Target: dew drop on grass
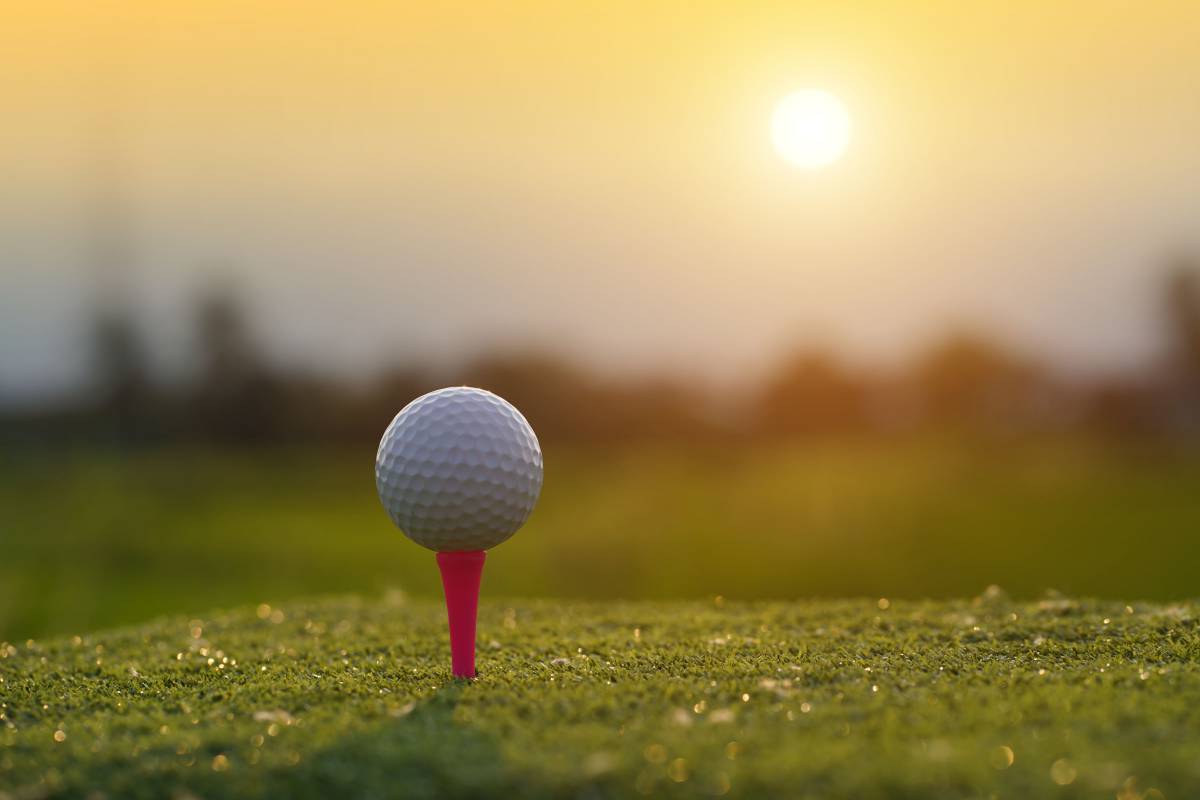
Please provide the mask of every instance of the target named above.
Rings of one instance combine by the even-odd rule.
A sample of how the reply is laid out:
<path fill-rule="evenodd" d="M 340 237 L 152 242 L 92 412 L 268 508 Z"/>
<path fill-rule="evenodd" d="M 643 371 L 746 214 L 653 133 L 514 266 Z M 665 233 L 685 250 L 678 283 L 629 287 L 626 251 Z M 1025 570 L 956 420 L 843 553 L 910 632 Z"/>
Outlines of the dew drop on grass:
<path fill-rule="evenodd" d="M 989 755 L 989 762 L 994 769 L 1003 770 L 1009 768 L 1014 763 L 1015 757 L 1014 751 L 1009 746 L 1000 746 L 993 749 Z"/>
<path fill-rule="evenodd" d="M 1077 778 L 1077 771 L 1073 765 L 1066 759 L 1059 759 L 1052 764 L 1050 770 L 1050 776 L 1052 781 L 1056 784 L 1062 786 L 1070 785 Z"/>

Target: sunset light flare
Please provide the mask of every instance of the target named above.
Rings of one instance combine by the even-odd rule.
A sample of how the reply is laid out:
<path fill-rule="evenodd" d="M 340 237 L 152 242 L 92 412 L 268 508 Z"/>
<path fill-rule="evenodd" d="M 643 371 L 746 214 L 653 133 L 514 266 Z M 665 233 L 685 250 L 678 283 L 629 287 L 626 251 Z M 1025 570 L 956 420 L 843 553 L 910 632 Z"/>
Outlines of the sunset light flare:
<path fill-rule="evenodd" d="M 837 97 L 826 91 L 818 89 L 805 89 L 790 94 L 778 103 L 771 119 L 771 138 L 779 154 L 790 163 L 800 168 L 813 169 L 826 166 L 838 160 L 846 150 L 850 140 L 851 122 L 847 109 Z"/>

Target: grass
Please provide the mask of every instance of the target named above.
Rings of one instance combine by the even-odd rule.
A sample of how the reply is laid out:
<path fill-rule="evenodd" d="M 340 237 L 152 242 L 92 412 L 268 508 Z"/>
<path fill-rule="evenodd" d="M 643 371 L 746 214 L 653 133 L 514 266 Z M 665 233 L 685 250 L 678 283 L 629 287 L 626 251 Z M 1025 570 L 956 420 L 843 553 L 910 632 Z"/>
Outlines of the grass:
<path fill-rule="evenodd" d="M 450 680 L 441 605 L 424 601 L 348 599 L 254 607 L 44 642 L 17 642 L 0 648 L 0 797 L 501 797 L 704 796 L 826 798 L 1184 798 L 1200 784 L 1194 734 L 1200 727 L 1200 606 L 1071 601 L 1060 597 L 1019 605 L 993 591 L 971 602 L 821 601 L 782 603 L 501 603 L 484 605 L 480 622 L 480 680 L 467 684 Z"/>
<path fill-rule="evenodd" d="M 963 597 L 997 582 L 1019 598 L 1034 598 L 1050 587 L 1075 595 L 1161 600 L 1194 595 L 1200 555 L 1193 543 L 1200 523 L 1200 451 L 1126 450 L 1083 439 L 999 444 L 936 441 L 832 442 L 737 448 L 652 448 L 577 450 L 547 444 L 545 492 L 531 522 L 488 563 L 489 591 L 506 596 L 666 599 L 724 596 L 741 599 L 816 596 Z M 375 498 L 372 448 L 336 450 L 226 451 L 171 449 L 119 453 L 10 450 L 0 453 L 0 637 L 15 640 L 137 622 L 160 613 L 327 593 L 380 593 L 392 586 L 432 597 L 440 590 L 430 556 L 395 532 Z"/>

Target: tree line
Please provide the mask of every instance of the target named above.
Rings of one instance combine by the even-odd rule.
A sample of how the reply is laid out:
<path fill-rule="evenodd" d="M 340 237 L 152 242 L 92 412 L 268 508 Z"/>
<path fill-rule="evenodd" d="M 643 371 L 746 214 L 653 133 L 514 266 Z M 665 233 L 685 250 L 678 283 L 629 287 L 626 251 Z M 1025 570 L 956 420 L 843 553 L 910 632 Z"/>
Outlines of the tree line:
<path fill-rule="evenodd" d="M 801 348 L 782 360 L 758 384 L 739 390 L 717 390 L 676 375 L 608 378 L 552 353 L 486 355 L 455 369 L 415 363 L 383 371 L 360 385 L 273 364 L 256 342 L 234 291 L 219 288 L 200 297 L 194 308 L 195 368 L 189 379 L 169 382 L 156 377 L 132 315 L 111 310 L 97 315 L 92 332 L 94 383 L 89 391 L 53 407 L 7 414 L 0 421 L 0 430 L 8 439 L 101 441 L 129 445 L 184 442 L 254 445 L 296 442 L 372 442 L 405 402 L 440 385 L 467 384 L 491 389 L 519 406 L 544 439 L 598 443 L 656 440 L 714 442 L 828 436 L 884 436 L 931 432 L 995 435 L 1074 431 L 1128 437 L 1200 438 L 1200 270 L 1195 260 L 1181 259 L 1174 264 L 1162 289 L 1161 320 L 1166 346 L 1160 356 L 1135 369 L 1087 379 L 1069 376 L 1029 353 L 1016 352 L 980 331 L 952 331 L 895 369 L 855 368 L 829 350 Z"/>

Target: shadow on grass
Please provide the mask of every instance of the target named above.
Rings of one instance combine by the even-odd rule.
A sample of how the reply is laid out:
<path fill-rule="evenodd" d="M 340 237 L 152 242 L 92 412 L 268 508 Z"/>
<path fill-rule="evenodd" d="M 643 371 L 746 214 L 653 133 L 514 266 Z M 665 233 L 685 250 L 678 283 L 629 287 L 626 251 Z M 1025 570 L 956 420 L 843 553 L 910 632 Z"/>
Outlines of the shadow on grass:
<path fill-rule="evenodd" d="M 311 798 L 349 797 L 360 798 L 388 797 L 425 798 L 530 797 L 532 788 L 506 763 L 495 741 L 454 719 L 454 712 L 466 687 L 452 684 L 405 716 L 345 737 L 325 749 L 305 754 L 304 760 L 295 766 L 271 770 L 264 775 L 255 793 L 266 797 Z"/>

